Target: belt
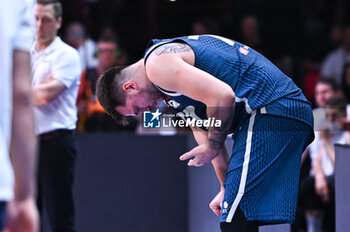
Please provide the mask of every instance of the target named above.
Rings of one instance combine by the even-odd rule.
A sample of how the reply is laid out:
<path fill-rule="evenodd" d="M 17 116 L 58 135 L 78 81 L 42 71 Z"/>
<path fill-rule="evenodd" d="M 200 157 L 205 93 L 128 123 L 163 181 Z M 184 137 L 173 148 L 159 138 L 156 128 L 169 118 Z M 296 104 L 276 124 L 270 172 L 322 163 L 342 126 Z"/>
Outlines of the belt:
<path fill-rule="evenodd" d="M 57 138 L 58 138 L 65 135 L 69 135 L 73 134 L 73 130 L 63 129 L 58 129 L 50 132 L 44 133 L 39 135 L 40 140 L 44 141 L 51 140 Z"/>

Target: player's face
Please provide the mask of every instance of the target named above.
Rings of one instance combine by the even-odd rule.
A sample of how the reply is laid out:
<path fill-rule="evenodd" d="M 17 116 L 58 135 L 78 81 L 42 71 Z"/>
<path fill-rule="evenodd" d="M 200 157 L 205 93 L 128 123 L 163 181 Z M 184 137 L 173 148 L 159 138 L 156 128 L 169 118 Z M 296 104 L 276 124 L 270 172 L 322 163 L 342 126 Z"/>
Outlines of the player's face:
<path fill-rule="evenodd" d="M 36 22 L 35 25 L 35 29 L 37 41 L 40 43 L 49 43 L 54 40 L 54 39 L 57 34 L 57 32 L 61 25 L 61 18 L 56 19 L 55 17 L 54 10 L 53 6 L 50 4 L 45 5 L 41 4 L 36 4 L 34 8 L 34 14 Z"/>
<path fill-rule="evenodd" d="M 161 96 L 156 92 L 152 90 L 142 89 L 138 90 L 134 90 L 129 92 L 127 92 L 127 97 L 126 101 L 125 106 L 117 106 L 116 109 L 119 113 L 125 116 L 135 116 L 141 113 L 146 110 L 153 110 L 157 104 L 157 102 L 161 100 Z"/>
<path fill-rule="evenodd" d="M 319 83 L 316 85 L 315 92 L 315 99 L 317 106 L 322 107 L 324 107 L 325 103 L 332 97 L 336 94 L 335 93 L 331 86 L 327 84 L 323 83 Z"/>

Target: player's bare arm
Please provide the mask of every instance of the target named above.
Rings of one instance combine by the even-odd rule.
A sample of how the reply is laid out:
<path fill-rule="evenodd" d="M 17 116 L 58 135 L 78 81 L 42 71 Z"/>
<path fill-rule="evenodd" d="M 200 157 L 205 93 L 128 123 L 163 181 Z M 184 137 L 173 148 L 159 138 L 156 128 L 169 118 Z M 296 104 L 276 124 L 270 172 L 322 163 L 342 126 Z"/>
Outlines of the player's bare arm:
<path fill-rule="evenodd" d="M 180 157 L 183 160 L 194 158 L 188 165 L 199 166 L 204 165 L 216 157 L 223 146 L 233 119 L 235 100 L 235 95 L 231 87 L 208 73 L 194 67 L 195 57 L 194 53 L 188 45 L 179 43 L 170 43 L 157 48 L 149 57 L 146 64 L 146 72 L 149 79 L 155 84 L 167 90 L 178 92 L 195 100 L 203 102 L 207 107 L 207 113 L 208 117 L 212 117 L 221 120 L 222 126 L 215 128 L 213 127 L 209 129 L 206 143 L 198 146 L 189 152 Z"/>

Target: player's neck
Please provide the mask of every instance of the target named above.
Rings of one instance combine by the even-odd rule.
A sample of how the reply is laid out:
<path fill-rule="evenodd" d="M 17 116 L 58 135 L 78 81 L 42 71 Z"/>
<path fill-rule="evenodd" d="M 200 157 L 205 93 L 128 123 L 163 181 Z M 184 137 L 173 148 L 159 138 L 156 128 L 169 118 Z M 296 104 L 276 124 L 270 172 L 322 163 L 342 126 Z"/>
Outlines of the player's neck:
<path fill-rule="evenodd" d="M 135 72 L 135 78 L 139 81 L 143 83 L 147 82 L 148 81 L 149 81 L 146 75 L 146 73 L 145 68 L 143 63 L 143 59 L 140 60 L 134 64 Z"/>

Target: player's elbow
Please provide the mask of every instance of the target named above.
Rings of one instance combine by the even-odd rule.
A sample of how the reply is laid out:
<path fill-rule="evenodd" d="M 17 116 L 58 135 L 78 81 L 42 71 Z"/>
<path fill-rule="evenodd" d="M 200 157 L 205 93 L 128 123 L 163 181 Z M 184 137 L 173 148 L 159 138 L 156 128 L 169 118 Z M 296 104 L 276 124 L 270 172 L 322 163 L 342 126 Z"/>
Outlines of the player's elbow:
<path fill-rule="evenodd" d="M 235 95 L 231 88 L 231 90 L 222 89 L 219 91 L 217 91 L 213 94 L 212 95 L 208 95 L 205 101 L 204 101 L 208 107 L 233 107 L 235 103 Z"/>
<path fill-rule="evenodd" d="M 221 93 L 221 97 L 223 104 L 229 106 L 234 105 L 235 101 L 235 94 L 231 88 L 228 88 L 224 89 Z"/>

